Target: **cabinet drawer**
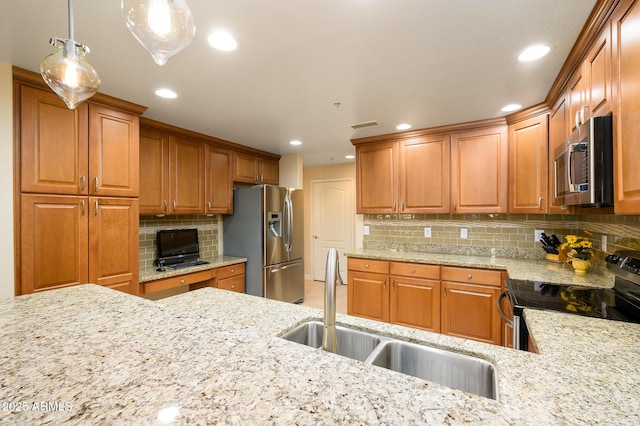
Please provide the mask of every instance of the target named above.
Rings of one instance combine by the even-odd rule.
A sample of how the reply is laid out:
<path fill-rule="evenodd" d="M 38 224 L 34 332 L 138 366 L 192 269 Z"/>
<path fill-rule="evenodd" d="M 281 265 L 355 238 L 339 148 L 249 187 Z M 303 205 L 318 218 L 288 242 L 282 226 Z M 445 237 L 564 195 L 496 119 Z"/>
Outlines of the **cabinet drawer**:
<path fill-rule="evenodd" d="M 220 289 L 228 290 L 243 293 L 245 292 L 245 275 L 244 274 L 232 277 L 221 280 L 218 280 L 217 287 Z"/>
<path fill-rule="evenodd" d="M 471 268 L 455 267 L 442 267 L 441 273 L 442 281 L 451 281 L 464 283 L 481 284 L 501 287 L 501 271 L 497 270 L 491 270 Z"/>
<path fill-rule="evenodd" d="M 387 261 L 367 259 L 355 258 L 348 258 L 348 270 L 374 273 L 389 274 L 389 262 Z"/>
<path fill-rule="evenodd" d="M 411 277 L 435 279 L 440 279 L 440 266 L 434 265 L 400 262 L 390 262 L 390 274 L 395 275 Z"/>
<path fill-rule="evenodd" d="M 151 281 L 143 283 L 143 289 L 142 293 L 146 294 L 186 285 L 192 284 L 208 280 L 216 276 L 216 269 L 211 269 L 209 270 L 201 271 L 158 280 Z"/>
<path fill-rule="evenodd" d="M 237 276 L 245 274 L 245 263 L 241 263 L 218 268 L 217 271 L 217 276 L 218 280 L 223 280 L 228 278 Z"/>

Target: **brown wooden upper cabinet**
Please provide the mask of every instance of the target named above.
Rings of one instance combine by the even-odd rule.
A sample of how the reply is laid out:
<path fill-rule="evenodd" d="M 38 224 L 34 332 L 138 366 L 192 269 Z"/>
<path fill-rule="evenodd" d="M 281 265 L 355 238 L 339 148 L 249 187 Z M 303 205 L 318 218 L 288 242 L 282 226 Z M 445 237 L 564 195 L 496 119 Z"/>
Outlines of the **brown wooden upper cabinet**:
<path fill-rule="evenodd" d="M 452 159 L 451 170 L 451 196 L 453 204 L 452 213 L 500 213 L 507 212 L 508 186 L 508 157 L 507 126 L 497 126 L 488 128 L 471 130 L 452 134 L 451 139 L 451 155 Z"/>
<path fill-rule="evenodd" d="M 548 137 L 547 113 L 543 115 L 527 119 L 509 126 L 509 213 L 532 213 L 545 214 L 548 210 L 548 155 L 547 151 Z"/>
<path fill-rule="evenodd" d="M 234 162 L 233 173 L 233 181 L 246 183 L 261 184 L 267 184 L 278 185 L 279 181 L 279 161 L 243 152 L 235 151 L 233 155 Z"/>
<path fill-rule="evenodd" d="M 640 63 L 640 37 L 638 37 L 638 22 L 640 22 L 640 1 L 625 1 L 612 19 L 612 54 L 615 79 L 614 78 L 613 96 L 615 105 L 614 124 L 614 208 L 616 213 L 625 214 L 638 214 L 640 210 L 640 169 L 637 165 L 637 160 L 640 156 L 640 144 L 638 140 L 640 133 Z"/>
<path fill-rule="evenodd" d="M 143 125 L 140 129 L 140 149 L 141 161 L 140 184 L 140 214 L 196 214 L 205 213 L 205 143 L 194 139 L 171 133 L 165 130 Z"/>
<path fill-rule="evenodd" d="M 138 169 L 138 139 L 139 119 L 137 115 L 113 108 L 91 103 L 83 103 L 74 110 L 69 110 L 59 97 L 51 91 L 20 85 L 20 148 L 21 192 L 36 193 L 137 197 L 139 192 Z"/>
<path fill-rule="evenodd" d="M 562 95 L 550 111 L 548 122 L 548 168 L 549 172 L 548 179 L 548 195 L 549 199 L 548 208 L 548 213 L 567 213 L 568 208 L 562 207 L 556 198 L 555 179 L 555 152 L 557 148 L 566 142 L 569 136 L 569 113 L 567 103 L 567 95 Z"/>
<path fill-rule="evenodd" d="M 205 147 L 205 207 L 206 213 L 219 214 L 228 214 L 233 213 L 232 153 L 232 151 L 207 144 Z"/>

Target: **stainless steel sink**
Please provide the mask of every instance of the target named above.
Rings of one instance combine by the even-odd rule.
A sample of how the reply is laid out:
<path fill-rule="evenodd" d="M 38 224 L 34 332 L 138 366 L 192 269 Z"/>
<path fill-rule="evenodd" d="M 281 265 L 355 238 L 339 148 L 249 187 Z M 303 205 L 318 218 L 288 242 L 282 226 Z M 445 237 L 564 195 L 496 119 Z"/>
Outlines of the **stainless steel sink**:
<path fill-rule="evenodd" d="M 370 364 L 444 385 L 496 400 L 498 396 L 496 371 L 493 365 L 485 360 L 470 356 L 402 341 L 392 340 L 381 343 L 366 361 Z"/>
<path fill-rule="evenodd" d="M 350 358 L 364 362 L 381 341 L 380 337 L 375 335 L 339 326 L 336 326 L 336 333 L 338 354 Z M 320 348 L 322 344 L 323 332 L 323 323 L 318 321 L 312 321 L 301 324 L 281 337 L 284 339 L 316 348 Z"/>
<path fill-rule="evenodd" d="M 343 327 L 338 325 L 336 329 L 338 354 L 372 365 L 384 368 L 489 398 L 498 400 L 497 374 L 494 366 L 486 360 L 453 352 L 407 342 Z M 322 347 L 323 323 L 319 321 L 309 321 L 298 326 L 280 337 L 290 341 L 316 348 Z"/>

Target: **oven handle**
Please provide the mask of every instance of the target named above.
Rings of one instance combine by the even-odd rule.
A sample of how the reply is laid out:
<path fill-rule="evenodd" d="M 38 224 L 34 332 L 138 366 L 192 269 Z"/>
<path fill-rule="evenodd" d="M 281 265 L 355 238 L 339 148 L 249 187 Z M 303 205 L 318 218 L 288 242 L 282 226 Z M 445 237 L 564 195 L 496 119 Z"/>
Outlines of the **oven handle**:
<path fill-rule="evenodd" d="M 514 327 L 514 322 L 512 319 L 508 318 L 503 309 L 502 304 L 502 300 L 506 297 L 509 301 L 511 304 L 512 302 L 509 291 L 505 290 L 498 296 L 497 301 L 497 307 L 501 316 L 509 327 Z"/>

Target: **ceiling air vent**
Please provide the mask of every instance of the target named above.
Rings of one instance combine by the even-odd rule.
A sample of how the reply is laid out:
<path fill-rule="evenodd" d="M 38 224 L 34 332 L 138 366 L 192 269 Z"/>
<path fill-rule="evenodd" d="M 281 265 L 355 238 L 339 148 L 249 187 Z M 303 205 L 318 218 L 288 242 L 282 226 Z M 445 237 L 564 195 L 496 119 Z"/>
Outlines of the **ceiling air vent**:
<path fill-rule="evenodd" d="M 375 120 L 371 120 L 373 121 L 369 121 L 351 124 L 350 127 L 355 130 L 360 129 L 378 126 L 378 122 Z"/>

